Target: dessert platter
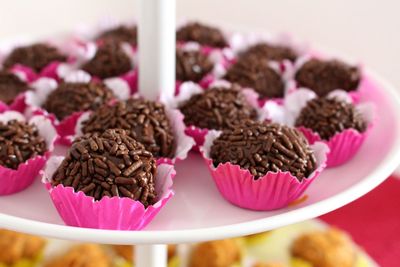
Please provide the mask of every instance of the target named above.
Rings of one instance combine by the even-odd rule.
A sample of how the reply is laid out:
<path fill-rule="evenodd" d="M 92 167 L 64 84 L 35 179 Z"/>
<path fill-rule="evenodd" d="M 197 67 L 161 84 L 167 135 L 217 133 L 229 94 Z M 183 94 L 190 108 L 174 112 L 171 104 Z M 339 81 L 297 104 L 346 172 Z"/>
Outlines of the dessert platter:
<path fill-rule="evenodd" d="M 159 20 L 149 12 L 143 12 L 138 25 L 127 23 L 106 23 L 66 35 L 62 40 L 38 40 L 0 45 L 0 180 L 0 226 L 8 229 L 56 238 L 113 244 L 144 244 L 137 247 L 138 266 L 165 266 L 166 247 L 159 244 L 214 240 L 258 233 L 319 216 L 345 205 L 370 191 L 391 174 L 400 160 L 400 99 L 392 86 L 369 69 L 342 57 L 322 51 L 283 35 L 240 33 L 196 22 L 185 22 L 175 30 L 174 13 L 156 1 L 143 1 L 143 8 L 161 13 Z"/>

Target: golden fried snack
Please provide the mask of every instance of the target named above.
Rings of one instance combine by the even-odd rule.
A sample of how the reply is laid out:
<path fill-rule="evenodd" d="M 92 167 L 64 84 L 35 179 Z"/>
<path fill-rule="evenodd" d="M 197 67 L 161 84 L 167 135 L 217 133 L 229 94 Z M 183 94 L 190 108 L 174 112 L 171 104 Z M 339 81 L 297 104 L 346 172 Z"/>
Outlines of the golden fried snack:
<path fill-rule="evenodd" d="M 201 243 L 196 245 L 192 253 L 189 266 L 192 267 L 229 267 L 236 262 L 240 261 L 242 254 L 241 247 L 236 239 L 227 239 L 225 240 L 213 241 Z"/>
<path fill-rule="evenodd" d="M 252 266 L 254 267 L 285 267 L 285 266 L 279 263 L 256 263 L 256 264 Z"/>
<path fill-rule="evenodd" d="M 39 237 L 7 230 L 3 229 L 0 229 L 0 262 L 9 265 L 16 263 L 19 259 L 32 259 L 39 255 L 43 249 L 46 243 L 45 239 Z"/>
<path fill-rule="evenodd" d="M 117 255 L 118 255 L 122 257 L 127 261 L 132 261 L 132 260 L 134 256 L 134 251 L 133 246 L 127 245 L 114 245 L 112 246 Z M 171 259 L 176 253 L 176 245 L 168 245 L 168 259 Z"/>
<path fill-rule="evenodd" d="M 111 260 L 105 252 L 99 245 L 93 244 L 82 244 L 73 247 L 65 254 L 58 257 L 49 262 L 44 266 L 48 267 L 111 267 L 112 265 Z"/>
<path fill-rule="evenodd" d="M 353 244 L 349 236 L 339 229 L 333 228 L 324 231 L 317 231 L 304 234 L 297 238 L 292 245 L 291 250 L 292 256 L 296 257 L 311 263 L 315 267 L 353 267 L 356 260 L 356 252 Z"/>

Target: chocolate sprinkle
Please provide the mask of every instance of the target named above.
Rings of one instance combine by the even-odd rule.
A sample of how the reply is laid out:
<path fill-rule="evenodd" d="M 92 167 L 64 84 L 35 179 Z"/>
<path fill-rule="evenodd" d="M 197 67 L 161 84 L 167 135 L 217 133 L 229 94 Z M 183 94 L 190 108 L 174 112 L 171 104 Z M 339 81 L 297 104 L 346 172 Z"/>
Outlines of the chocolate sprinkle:
<path fill-rule="evenodd" d="M 292 62 L 296 60 L 297 56 L 296 52 L 290 48 L 289 47 L 281 46 L 277 46 L 265 43 L 260 43 L 254 45 L 250 47 L 246 50 L 239 54 L 240 59 L 241 58 L 245 58 L 254 56 L 260 58 L 267 60 L 279 61 L 283 61 L 285 59 L 292 61 Z"/>
<path fill-rule="evenodd" d="M 244 87 L 249 87 L 255 90 L 259 94 L 261 98 L 279 98 L 284 96 L 284 84 L 280 75 L 273 69 L 268 65 L 268 61 L 259 58 L 255 56 L 247 56 L 246 58 L 241 58 L 234 64 L 229 68 L 225 76 L 226 80 L 237 83 Z"/>
<path fill-rule="evenodd" d="M 228 46 L 227 42 L 223 34 L 219 29 L 205 25 L 195 22 L 185 25 L 177 31 L 177 40 L 183 42 L 187 42 L 191 41 L 196 42 L 202 45 L 213 47 L 217 47 L 222 48 Z"/>
<path fill-rule="evenodd" d="M 56 186 L 60 184 L 74 188 L 75 192 L 82 191 L 85 195 L 93 197 L 96 200 L 101 200 L 104 196 L 113 197 L 125 197 L 139 201 L 146 207 L 155 203 L 156 201 L 155 181 L 156 177 L 156 163 L 151 153 L 145 149 L 143 145 L 127 135 L 125 131 L 120 129 L 110 129 L 101 134 L 87 135 L 75 140 L 66 157 L 53 175 L 52 185 Z"/>
<path fill-rule="evenodd" d="M 296 177 L 300 182 L 304 177 L 308 177 L 316 168 L 316 160 L 312 150 L 304 137 L 300 132 L 293 128 L 272 123 L 249 121 L 245 121 L 244 123 L 232 129 L 224 130 L 220 136 L 215 140 L 211 148 L 210 155 L 215 166 L 221 163 L 229 162 L 232 164 L 238 165 L 243 169 L 247 169 L 257 179 L 263 176 L 268 172 L 279 172 L 277 171 L 289 172 Z"/>
<path fill-rule="evenodd" d="M 146 149 L 152 153 L 155 157 L 164 157 L 173 158 L 175 154 L 175 140 L 172 127 L 165 110 L 163 104 L 157 102 L 140 99 L 131 99 L 118 102 L 113 105 L 104 105 L 91 114 L 88 120 L 84 121 L 82 129 L 83 133 L 100 133 L 107 129 L 118 128 L 125 129 L 129 135 L 144 145 Z"/>
<path fill-rule="evenodd" d="M 199 51 L 185 51 L 181 49 L 176 49 L 176 79 L 182 81 L 191 81 L 198 82 L 213 69 L 213 64 L 209 58 L 205 55 Z"/>
<path fill-rule="evenodd" d="M 18 95 L 30 89 L 28 85 L 11 72 L 4 71 L 0 71 L 0 100 L 5 103 L 7 104 L 11 104 Z"/>
<path fill-rule="evenodd" d="M 207 90 L 200 94 L 193 95 L 189 100 L 181 104 L 179 108 L 184 115 L 184 121 L 187 126 L 192 125 L 201 128 L 223 130 L 241 122 L 242 121 L 248 119 L 257 119 L 257 112 L 247 101 L 246 97 L 240 92 L 240 87 L 237 85 L 232 85 L 230 89 L 214 87 Z"/>
<path fill-rule="evenodd" d="M 86 71 L 92 75 L 103 79 L 111 77 L 115 77 L 126 73 L 132 69 L 131 62 L 130 58 L 126 55 L 122 48 L 120 44 L 113 42 L 106 42 L 99 46 L 94 58 L 93 58 L 82 66 L 82 69 Z"/>
<path fill-rule="evenodd" d="M 125 42 L 129 43 L 134 46 L 137 46 L 137 30 L 136 26 L 126 26 L 122 25 L 115 28 L 110 29 L 103 32 L 96 38 L 97 41 L 101 41 L 110 42 L 108 41 L 119 43 Z"/>
<path fill-rule="evenodd" d="M 5 60 L 3 64 L 6 69 L 10 68 L 17 64 L 20 64 L 31 68 L 37 72 L 39 72 L 48 65 L 53 62 L 65 62 L 67 59 L 67 57 L 59 52 L 55 47 L 50 46 L 46 44 L 38 43 L 39 44 L 28 45 L 30 46 L 19 47 L 15 48 L 8 56 Z"/>
<path fill-rule="evenodd" d="M 47 148 L 44 138 L 40 136 L 37 127 L 28 123 L 15 120 L 11 120 L 6 123 L 0 121 L 0 165 L 16 170 L 20 164 L 25 162 L 29 159 L 33 158 L 39 155 L 43 155 Z"/>
<path fill-rule="evenodd" d="M 356 67 L 350 66 L 343 62 L 336 60 L 330 60 L 326 61 L 315 59 L 311 59 L 302 66 L 295 75 L 295 78 L 299 86 L 308 88 L 314 91 L 317 95 L 321 97 L 325 96 L 332 91 L 336 89 L 341 89 L 348 92 L 351 91 L 356 90 L 360 82 L 361 77 L 360 70 Z"/>
<path fill-rule="evenodd" d="M 302 126 L 310 129 L 318 133 L 323 140 L 328 140 L 336 134 L 348 129 L 354 129 L 359 132 L 363 132 L 367 129 L 367 124 L 361 113 L 357 111 L 353 105 L 336 99 L 329 98 L 316 98 L 309 101 L 305 107 L 301 111 L 299 116 L 295 122 L 296 126 Z"/>
<path fill-rule="evenodd" d="M 75 112 L 91 110 L 95 110 L 100 106 L 108 102 L 114 98 L 112 91 L 103 84 L 99 82 L 78 83 L 61 82 L 57 89 L 50 93 L 43 106 L 45 110 L 56 115 L 59 120 L 61 120 Z"/>

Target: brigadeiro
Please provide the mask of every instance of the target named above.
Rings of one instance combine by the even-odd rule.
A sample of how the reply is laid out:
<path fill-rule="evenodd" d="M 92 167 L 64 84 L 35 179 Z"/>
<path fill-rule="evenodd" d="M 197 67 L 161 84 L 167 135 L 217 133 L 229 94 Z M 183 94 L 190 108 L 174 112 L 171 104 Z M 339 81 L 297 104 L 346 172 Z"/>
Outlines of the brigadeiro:
<path fill-rule="evenodd" d="M 294 124 L 299 127 L 300 126 L 310 129 L 319 135 L 324 140 L 328 140 L 333 137 L 337 133 L 339 133 L 347 129 L 354 129 L 361 133 L 366 131 L 367 127 L 367 123 L 362 114 L 355 108 L 353 104 L 342 101 L 336 98 L 316 98 L 307 102 L 307 104 L 301 111 Z"/>
<path fill-rule="evenodd" d="M 276 110 L 282 108 L 285 110 L 286 123 L 297 127 L 303 133 L 310 143 L 318 141 L 324 142 L 330 149 L 327 162 L 328 167 L 337 166 L 343 164 L 352 158 L 357 152 L 367 137 L 373 125 L 373 108 L 372 104 L 368 103 L 353 104 L 351 96 L 343 90 L 337 90 L 324 97 L 318 97 L 313 91 L 306 89 L 300 89 L 287 95 L 285 99 L 284 105 L 280 107 L 266 104 L 266 108 L 271 107 L 276 111 L 271 110 L 270 114 L 274 113 L 279 114 Z"/>
<path fill-rule="evenodd" d="M 104 31 L 99 34 L 96 38 L 97 41 L 103 42 L 107 42 L 111 41 L 112 42 L 121 43 L 125 42 L 130 44 L 134 46 L 137 46 L 137 27 L 135 26 L 131 26 L 121 25 Z"/>
<path fill-rule="evenodd" d="M 178 29 L 177 34 L 177 41 L 184 42 L 196 42 L 201 45 L 218 48 L 223 48 L 228 46 L 228 43 L 222 31 L 217 28 L 196 22 L 191 22 L 184 25 Z"/>
<path fill-rule="evenodd" d="M 278 70 L 275 69 L 269 61 L 258 57 L 258 56 L 253 55 L 240 58 L 228 69 L 223 79 L 240 84 L 242 87 L 251 88 L 257 92 L 261 98 L 283 98 L 285 89 L 284 82 Z"/>
<path fill-rule="evenodd" d="M 267 60 L 276 61 L 281 62 L 279 61 L 288 60 L 293 62 L 297 59 L 297 54 L 294 50 L 289 47 L 281 45 L 273 45 L 265 42 L 261 42 L 250 46 L 239 54 L 238 57 L 241 58 L 253 57 L 254 56 L 258 58 Z"/>
<path fill-rule="evenodd" d="M 115 98 L 113 92 L 101 82 L 90 81 L 89 83 L 79 82 L 75 83 L 71 82 L 61 82 L 56 89 L 51 92 L 47 97 L 43 105 L 43 107 L 46 111 L 55 115 L 60 121 L 76 112 L 81 112 L 89 110 L 94 110 Z"/>
<path fill-rule="evenodd" d="M 97 46 L 97 50 L 93 58 L 92 58 L 81 67 L 85 71 L 91 75 L 103 79 L 119 76 L 125 74 L 133 69 L 132 61 L 130 57 L 124 49 L 120 43 L 112 42 L 108 41 L 102 43 Z"/>
<path fill-rule="evenodd" d="M 155 159 L 150 151 L 146 150 L 142 144 L 128 135 L 126 131 L 121 129 L 109 129 L 101 133 L 88 134 L 75 140 L 64 159 L 60 158 L 52 158 L 54 166 L 47 166 L 44 175 L 52 199 L 61 216 L 67 224 L 82 227 L 128 230 L 141 229 L 149 222 L 173 194 L 171 190 L 173 170 L 172 166 L 163 164 L 157 167 Z M 60 163 L 55 169 L 56 162 Z"/>
<path fill-rule="evenodd" d="M 344 62 L 335 59 L 329 60 L 325 60 L 312 58 L 304 63 L 295 73 L 295 80 L 297 83 L 298 87 L 305 87 L 315 92 L 318 96 L 323 97 L 335 90 L 340 89 L 349 92 L 357 90 L 361 79 L 361 73 L 359 67 L 349 65 Z"/>
<path fill-rule="evenodd" d="M 199 82 L 208 74 L 213 70 L 214 64 L 207 55 L 203 53 L 199 50 L 187 50 L 178 48 L 176 51 L 176 79 L 182 82 L 188 81 Z"/>
<path fill-rule="evenodd" d="M 29 85 L 24 81 L 22 80 L 16 75 L 11 72 L 5 70 L 1 70 L 3 71 L 0 71 L 0 101 L 4 103 L 6 105 L 11 105 L 17 97 L 30 89 Z"/>
<path fill-rule="evenodd" d="M 42 43 L 37 43 L 31 45 L 16 47 L 5 59 L 3 63 L 4 68 L 8 69 L 13 67 L 16 65 L 22 65 L 30 68 L 36 72 L 40 72 L 49 65 L 54 62 L 63 62 L 67 61 L 67 56 L 63 54 L 56 48 L 50 45 Z"/>
<path fill-rule="evenodd" d="M 167 115 L 164 105 L 160 103 L 139 98 L 132 98 L 125 101 L 120 101 L 111 105 L 104 105 L 91 114 L 87 120 L 82 122 L 82 133 L 95 133 L 104 131 L 105 129 L 120 128 L 127 130 L 128 134 L 140 142 L 156 157 L 160 157 L 173 158 L 176 150 L 176 142 L 171 124 Z"/>
<path fill-rule="evenodd" d="M 237 124 L 246 119 L 256 119 L 258 114 L 256 110 L 248 101 L 245 96 L 241 91 L 241 87 L 234 84 L 230 88 L 220 87 L 213 87 L 208 89 L 201 93 L 192 95 L 189 99 L 180 104 L 179 107 L 184 116 L 184 121 L 187 126 L 194 126 L 199 128 L 220 130 L 232 127 L 233 125 Z"/>
<path fill-rule="evenodd" d="M 0 188 L 0 195 L 4 195 L 18 192 L 26 188 L 33 183 L 34 179 L 45 164 L 47 159 L 53 148 L 54 142 L 57 137 L 56 132 L 50 120 L 42 116 L 34 116 L 28 122 L 21 113 L 14 111 L 7 111 L 0 114 L 0 176 L 2 181 Z"/>
<path fill-rule="evenodd" d="M 294 128 L 273 123 L 248 120 L 221 132 L 211 131 L 207 134 L 205 143 L 201 150 L 214 180 L 220 192 L 227 200 L 236 205 L 245 208 L 257 210 L 270 210 L 284 207 L 301 196 L 308 186 L 319 174 L 325 166 L 327 146 L 321 143 L 310 146 L 302 134 Z"/>

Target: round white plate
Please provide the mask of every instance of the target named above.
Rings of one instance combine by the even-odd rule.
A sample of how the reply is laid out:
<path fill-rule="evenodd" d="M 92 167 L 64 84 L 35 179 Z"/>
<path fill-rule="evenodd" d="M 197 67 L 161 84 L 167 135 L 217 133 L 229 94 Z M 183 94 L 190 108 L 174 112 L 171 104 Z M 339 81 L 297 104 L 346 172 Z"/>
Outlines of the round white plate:
<path fill-rule="evenodd" d="M 132 244 L 149 244 L 190 242 L 225 238 L 256 233 L 312 218 L 334 210 L 358 198 L 374 188 L 392 173 L 400 161 L 400 102 L 399 97 L 393 87 L 375 75 L 370 74 L 382 89 L 378 91 L 371 91 L 363 100 L 375 102 L 377 119 L 375 126 L 369 137 L 356 156 L 349 162 L 343 166 L 327 170 L 312 184 L 306 193 L 308 200 L 296 206 L 269 212 L 258 212 L 241 209 L 230 204 L 221 197 L 213 183 L 205 165 L 198 154 L 191 154 L 187 160 L 178 164 L 174 187 L 176 194 L 148 227 L 142 231 L 115 231 L 80 228 L 65 226 L 54 208 L 46 191 L 39 181 L 23 192 L 9 196 L 0 196 L 0 227 L 50 237 L 105 243 Z"/>

